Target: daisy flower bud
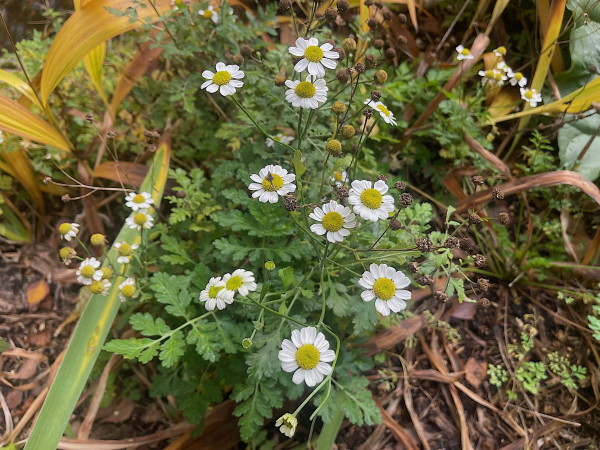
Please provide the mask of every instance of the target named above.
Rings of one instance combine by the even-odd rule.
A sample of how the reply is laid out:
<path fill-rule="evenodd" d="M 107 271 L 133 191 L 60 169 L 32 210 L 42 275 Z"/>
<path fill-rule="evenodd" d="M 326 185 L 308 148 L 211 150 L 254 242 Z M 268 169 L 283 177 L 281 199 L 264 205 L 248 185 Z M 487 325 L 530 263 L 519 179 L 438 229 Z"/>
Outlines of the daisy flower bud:
<path fill-rule="evenodd" d="M 253 343 L 251 339 L 249 338 L 244 338 L 242 341 L 242 346 L 244 349 L 248 349 L 248 348 L 252 347 Z"/>
<path fill-rule="evenodd" d="M 79 231 L 79 225 L 76 223 L 65 223 L 67 222 L 63 223 L 59 226 L 59 232 L 61 235 L 61 237 L 67 241 L 69 241 L 73 238 L 76 237 Z"/>
<path fill-rule="evenodd" d="M 113 274 L 111 269 L 107 266 L 101 268 L 102 274 L 102 279 L 106 279 L 108 280 L 112 278 Z"/>
<path fill-rule="evenodd" d="M 304 382 L 310 387 L 314 386 L 321 382 L 326 375 L 330 375 L 332 371 L 332 367 L 329 363 L 335 359 L 335 355 L 334 351 L 329 349 L 329 344 L 322 332 L 317 333 L 317 329 L 313 327 L 306 327 L 299 330 L 292 330 L 291 340 L 284 339 L 278 357 L 281 362 L 282 368 L 285 372 L 294 372 L 292 380 L 295 384 L 300 384 Z"/>
<path fill-rule="evenodd" d="M 333 113 L 339 116 L 340 115 L 344 114 L 346 111 L 346 106 L 343 102 L 339 101 L 335 101 L 337 102 L 334 102 L 331 108 Z"/>
<path fill-rule="evenodd" d="M 274 84 L 279 87 L 283 86 L 285 85 L 286 77 L 286 76 L 282 74 L 279 74 L 274 77 Z"/>
<path fill-rule="evenodd" d="M 106 244 L 107 242 L 106 237 L 102 234 L 98 233 L 94 233 L 90 238 L 90 243 L 95 246 L 102 246 Z"/>
<path fill-rule="evenodd" d="M 325 150 L 332 156 L 337 157 L 341 155 L 342 151 L 342 146 L 340 141 L 335 139 L 332 139 L 327 142 Z"/>
<path fill-rule="evenodd" d="M 111 282 L 106 279 L 102 279 L 100 280 L 95 280 L 91 283 L 90 288 L 91 292 L 94 294 L 101 294 L 105 295 L 111 287 Z"/>
<path fill-rule="evenodd" d="M 351 52 L 356 50 L 357 46 L 356 41 L 351 38 L 347 38 L 343 40 L 342 44 L 342 48 L 347 52 Z"/>
<path fill-rule="evenodd" d="M 348 139 L 352 138 L 355 134 L 356 130 L 352 125 L 348 125 L 348 124 L 341 127 L 340 132 L 343 138 Z"/>
<path fill-rule="evenodd" d="M 271 271 L 275 269 L 276 267 L 275 263 L 271 260 L 270 260 L 266 262 L 265 263 L 265 268 L 269 271 Z"/>

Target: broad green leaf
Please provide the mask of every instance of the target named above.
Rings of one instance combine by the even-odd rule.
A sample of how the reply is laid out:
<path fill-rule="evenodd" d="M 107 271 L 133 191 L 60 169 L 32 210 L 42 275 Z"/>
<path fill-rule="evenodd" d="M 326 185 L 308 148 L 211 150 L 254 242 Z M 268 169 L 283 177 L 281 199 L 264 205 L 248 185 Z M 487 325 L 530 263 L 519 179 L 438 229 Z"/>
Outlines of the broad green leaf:
<path fill-rule="evenodd" d="M 81 2 L 80 8 L 67 20 L 59 31 L 48 53 L 42 74 L 41 87 L 42 102 L 46 104 L 51 93 L 58 84 L 75 66 L 83 57 L 108 40 L 116 36 L 138 27 L 146 20 L 158 20 L 159 18 L 153 8 L 148 4 L 143 5 L 133 0 L 100 0 L 94 1 Z M 171 8 L 169 0 L 154 0 L 154 5 L 159 13 L 162 14 Z M 111 14 L 109 10 L 125 11 L 130 7 L 136 14 L 136 20 L 131 20 L 127 15 L 119 16 Z"/>
<path fill-rule="evenodd" d="M 25 107 L 3 95 L 0 95 L 0 130 L 26 138 L 36 142 L 67 151 L 70 151 L 70 146 L 58 130 Z"/>
<path fill-rule="evenodd" d="M 49 391 L 25 448 L 29 450 L 55 450 L 78 400 L 86 384 L 87 380 L 121 304 L 118 286 L 124 280 L 124 276 L 118 276 L 113 281 L 112 287 L 106 295 L 92 295 L 84 309 L 68 346 L 63 360 Z M 141 187 L 142 191 L 151 192 L 156 205 L 160 204 L 168 172 L 170 149 L 167 143 L 162 143 L 157 150 L 153 164 Z M 135 229 L 124 226 L 114 242 L 125 242 L 140 243 L 140 233 Z M 140 361 L 148 361 L 153 358 L 157 350 L 152 340 L 145 338 L 139 340 L 139 345 L 144 346 L 139 357 Z M 123 268 L 122 264 L 117 263 L 118 251 L 112 246 L 107 256 L 118 274 Z M 133 352 L 134 348 L 124 349 Z M 129 345 L 121 343 L 116 345 Z"/>
<path fill-rule="evenodd" d="M 576 118 L 572 116 L 565 116 L 565 122 L 558 133 L 558 137 L 559 155 L 561 162 L 567 169 L 576 171 L 589 180 L 594 181 L 600 175 L 600 116 L 594 114 L 583 119 L 571 121 Z M 589 142 L 590 144 L 586 152 L 581 161 L 577 161 L 580 155 Z"/>

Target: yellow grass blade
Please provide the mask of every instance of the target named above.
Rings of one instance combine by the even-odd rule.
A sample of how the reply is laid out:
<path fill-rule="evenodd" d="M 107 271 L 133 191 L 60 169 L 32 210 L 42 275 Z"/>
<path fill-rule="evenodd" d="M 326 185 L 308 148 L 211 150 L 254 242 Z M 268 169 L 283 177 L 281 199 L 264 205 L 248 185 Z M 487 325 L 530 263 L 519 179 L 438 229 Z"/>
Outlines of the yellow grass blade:
<path fill-rule="evenodd" d="M 11 173 L 14 178 L 17 179 L 30 196 L 36 205 L 39 213 L 42 217 L 45 211 L 43 197 L 38 181 L 37 181 L 29 159 L 26 153 L 23 149 L 18 149 L 20 150 L 8 152 L 2 151 L 0 155 L 5 164 L 8 166 Z"/>
<path fill-rule="evenodd" d="M 79 10 L 74 13 L 65 23 L 56 36 L 47 56 L 42 75 L 41 86 L 42 103 L 46 104 L 51 93 L 58 84 L 74 67 L 83 57 L 97 47 L 113 37 L 131 30 L 141 25 L 146 19 L 158 20 L 156 12 L 148 5 L 144 8 L 132 0 L 100 0 L 96 1 L 82 1 Z M 129 7 L 135 8 L 138 20 L 131 22 L 129 16 L 118 17 L 109 13 L 107 7 L 123 11 Z M 154 4 L 161 15 L 170 8 L 170 0 L 155 0 Z"/>
<path fill-rule="evenodd" d="M 510 0 L 497 0 L 494 6 L 493 12 L 488 24 L 485 34 L 489 36 L 493 29 L 497 20 L 498 20 L 504 11 L 508 4 Z"/>
<path fill-rule="evenodd" d="M 82 313 L 55 378 L 50 388 L 25 448 L 29 450 L 55 450 L 86 383 L 90 373 L 108 334 L 121 304 L 119 297 L 119 285 L 127 275 L 123 270 L 123 265 L 116 262 L 118 255 L 117 248 L 111 247 L 106 259 L 111 261 L 117 275 L 112 281 L 112 286 L 106 295 L 98 294 L 91 296 Z M 142 185 L 141 191 L 151 192 L 156 205 L 159 205 L 167 178 L 169 164 L 170 146 L 164 141 L 157 150 L 152 167 Z M 123 226 L 114 242 L 140 243 L 140 231 Z M 105 261 L 107 267 L 109 262 Z"/>
<path fill-rule="evenodd" d="M 41 110 L 43 108 L 32 88 L 28 85 L 26 81 L 22 80 L 11 73 L 0 69 L 0 81 L 10 85 L 17 90 L 34 104 L 38 106 Z"/>
<path fill-rule="evenodd" d="M 57 130 L 38 116 L 18 103 L 0 94 L 0 130 L 26 138 L 36 142 L 58 148 L 66 151 L 70 151 L 70 147 L 58 130 Z"/>

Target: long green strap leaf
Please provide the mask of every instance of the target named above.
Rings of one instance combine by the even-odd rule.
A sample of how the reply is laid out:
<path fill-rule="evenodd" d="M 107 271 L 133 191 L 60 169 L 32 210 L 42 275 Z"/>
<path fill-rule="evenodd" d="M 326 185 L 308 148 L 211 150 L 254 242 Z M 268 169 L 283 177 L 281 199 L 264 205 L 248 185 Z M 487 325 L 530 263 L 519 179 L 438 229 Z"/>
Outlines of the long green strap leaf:
<path fill-rule="evenodd" d="M 126 278 L 123 273 L 114 279 L 107 295 L 92 295 L 83 311 L 56 376 L 51 386 L 36 423 L 29 438 L 25 450 L 52 450 L 56 449 L 77 402 L 85 386 L 90 373 L 108 334 L 121 304 L 119 297 L 119 284 Z M 163 143 L 157 150 L 152 167 L 141 186 L 141 192 L 151 192 L 156 205 L 160 204 L 168 173 L 170 150 L 168 143 Z M 141 234 L 136 230 L 123 226 L 115 242 L 125 241 L 131 243 L 139 243 Z M 114 245 L 108 253 L 108 258 L 116 270 L 122 271 L 122 265 L 117 263 L 118 254 Z"/>

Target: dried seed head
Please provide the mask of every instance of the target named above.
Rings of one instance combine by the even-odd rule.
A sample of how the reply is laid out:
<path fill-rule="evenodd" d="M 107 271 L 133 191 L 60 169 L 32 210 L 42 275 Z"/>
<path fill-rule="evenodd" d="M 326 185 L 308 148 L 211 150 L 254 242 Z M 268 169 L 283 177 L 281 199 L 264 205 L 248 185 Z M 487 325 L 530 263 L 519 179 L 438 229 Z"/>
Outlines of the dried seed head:
<path fill-rule="evenodd" d="M 402 24 L 406 24 L 407 22 L 407 16 L 405 14 L 401 13 L 399 13 L 398 16 L 399 22 Z"/>
<path fill-rule="evenodd" d="M 150 130 L 144 130 L 144 133 L 143 133 L 146 138 L 150 140 L 154 140 L 160 138 L 160 133 L 156 132 L 158 131 Z"/>
<path fill-rule="evenodd" d="M 232 59 L 235 64 L 238 65 L 242 65 L 244 62 L 244 57 L 240 54 L 235 54 Z"/>
<path fill-rule="evenodd" d="M 388 177 L 384 174 L 380 174 L 377 179 L 385 182 L 386 184 L 388 180 Z"/>
<path fill-rule="evenodd" d="M 391 20 L 393 16 L 390 10 L 387 9 L 382 12 L 382 14 L 384 19 L 388 21 L 390 21 Z"/>
<path fill-rule="evenodd" d="M 373 0 L 365 0 L 364 3 L 364 5 L 368 7 L 373 5 Z"/>
<path fill-rule="evenodd" d="M 352 138 L 355 134 L 356 131 L 355 128 L 351 125 L 348 124 L 341 127 L 340 132 L 343 138 L 348 139 Z"/>
<path fill-rule="evenodd" d="M 347 52 L 351 52 L 356 50 L 357 44 L 355 40 L 351 38 L 347 38 L 343 40 L 342 44 L 342 48 Z"/>
<path fill-rule="evenodd" d="M 476 186 L 482 186 L 484 183 L 485 182 L 483 177 L 478 175 L 473 175 L 471 178 L 472 183 Z"/>
<path fill-rule="evenodd" d="M 493 188 L 492 193 L 492 197 L 496 200 L 503 200 L 504 198 L 504 194 L 502 190 L 498 188 Z"/>
<path fill-rule="evenodd" d="M 348 1 L 346 0 L 338 0 L 337 5 L 338 12 L 341 14 L 345 12 L 349 9 L 350 6 Z"/>
<path fill-rule="evenodd" d="M 398 40 L 402 45 L 407 46 L 405 45 L 409 42 L 408 41 L 407 37 L 403 35 L 399 35 L 398 38 Z"/>
<path fill-rule="evenodd" d="M 480 254 L 477 254 L 473 256 L 473 259 L 474 263 L 477 267 L 481 268 L 485 266 L 485 258 L 484 256 Z"/>
<path fill-rule="evenodd" d="M 327 142 L 325 150 L 332 156 L 337 157 L 341 155 L 342 151 L 342 145 L 340 141 L 336 139 L 332 139 Z"/>
<path fill-rule="evenodd" d="M 116 129 L 114 128 L 113 128 L 107 132 L 107 137 L 111 139 L 112 139 L 116 137 L 118 133 Z"/>
<path fill-rule="evenodd" d="M 366 108 L 363 112 L 363 115 L 368 119 L 372 117 L 373 112 L 370 108 Z"/>
<path fill-rule="evenodd" d="M 396 56 L 396 51 L 394 48 L 390 47 L 391 48 L 386 49 L 385 54 L 386 58 L 390 59 L 394 59 Z"/>
<path fill-rule="evenodd" d="M 477 281 L 477 286 L 481 291 L 486 292 L 488 291 L 490 285 L 489 280 L 482 278 L 478 278 Z"/>
<path fill-rule="evenodd" d="M 181 199 L 186 198 L 187 195 L 186 192 L 182 189 L 178 191 L 177 190 L 176 197 Z"/>
<path fill-rule="evenodd" d="M 253 55 L 253 51 L 251 47 L 247 45 L 243 45 L 240 49 L 240 54 L 245 58 L 249 58 Z M 290 2 L 290 6 L 291 8 L 291 4 Z M 283 0 L 285 1 L 287 0 Z"/>
<path fill-rule="evenodd" d="M 71 199 L 69 194 L 63 194 L 65 195 L 61 196 L 61 200 L 65 203 L 70 201 Z"/>
<path fill-rule="evenodd" d="M 87 113 L 85 117 L 85 120 L 90 123 L 93 123 L 94 119 L 94 115 L 91 113 Z"/>
<path fill-rule="evenodd" d="M 390 223 L 390 229 L 392 229 L 394 231 L 401 229 L 403 226 L 401 222 L 395 219 L 393 219 Z"/>
<path fill-rule="evenodd" d="M 323 18 L 324 17 L 323 13 L 319 12 L 315 13 L 315 18 L 318 20 Z"/>
<path fill-rule="evenodd" d="M 332 50 L 339 54 L 339 58 L 340 60 L 344 60 L 346 58 L 346 54 L 345 50 L 341 47 L 336 47 Z"/>
<path fill-rule="evenodd" d="M 329 22 L 335 22 L 337 18 L 338 13 L 337 13 L 336 9 L 329 7 L 331 8 L 327 8 L 324 15 L 325 15 L 325 19 Z"/>
<path fill-rule="evenodd" d="M 510 223 L 511 217 L 510 219 L 510 214 L 506 212 L 502 212 L 498 214 L 498 220 L 501 224 L 506 225 L 507 225 Z"/>
<path fill-rule="evenodd" d="M 469 216 L 469 222 L 472 224 L 476 225 L 481 223 L 482 222 L 481 218 L 478 214 L 474 213 L 471 213 Z"/>
<path fill-rule="evenodd" d="M 283 197 L 284 205 L 285 209 L 288 211 L 295 211 L 297 208 L 297 203 L 296 196 L 293 194 L 287 194 L 287 195 Z"/>
<path fill-rule="evenodd" d="M 399 202 L 402 206 L 407 207 L 411 205 L 413 201 L 413 198 L 411 194 L 407 193 L 402 193 L 399 198 Z"/>
<path fill-rule="evenodd" d="M 276 86 L 280 87 L 285 85 L 286 77 L 284 74 L 279 74 L 274 77 L 274 82 Z"/>
<path fill-rule="evenodd" d="M 292 7 L 292 3 L 291 0 L 280 0 L 279 3 L 278 8 L 278 12 L 281 14 L 286 14 L 290 11 Z"/>
<path fill-rule="evenodd" d="M 444 242 L 444 247 L 449 249 L 458 248 L 460 245 L 460 241 L 457 237 L 451 236 L 452 237 L 448 237 Z"/>
<path fill-rule="evenodd" d="M 48 176 L 45 176 L 43 179 L 43 184 L 48 184 L 52 182 L 52 178 Z"/>
<path fill-rule="evenodd" d="M 336 77 L 337 79 L 340 83 L 345 84 L 349 81 L 349 75 L 347 71 L 343 69 L 338 71 L 337 70 Z"/>
<path fill-rule="evenodd" d="M 385 46 L 385 41 L 382 39 L 376 39 L 373 41 L 373 45 L 376 49 L 380 50 L 384 48 Z"/>
<path fill-rule="evenodd" d="M 420 269 L 420 265 L 416 262 L 410 262 L 408 265 L 408 271 L 413 274 L 417 273 Z"/>
<path fill-rule="evenodd" d="M 335 101 L 337 102 L 334 102 L 331 108 L 332 112 L 338 116 L 344 114 L 346 111 L 346 105 L 340 101 Z"/>
<path fill-rule="evenodd" d="M 377 58 L 376 56 L 371 54 L 367 54 L 365 57 L 365 66 L 368 68 L 372 68 L 377 66 Z"/>
<path fill-rule="evenodd" d="M 345 186 L 341 186 L 337 187 L 337 185 L 334 189 L 334 193 L 338 198 L 343 199 L 350 197 L 349 196 L 349 188 Z"/>
<path fill-rule="evenodd" d="M 423 275 L 417 279 L 417 281 L 420 285 L 429 286 L 434 285 L 435 281 L 433 277 L 430 275 Z"/>
<path fill-rule="evenodd" d="M 460 239 L 460 248 L 465 251 L 468 252 L 475 250 L 475 246 L 473 241 L 470 237 L 465 237 Z"/>
<path fill-rule="evenodd" d="M 443 291 L 439 290 L 439 291 L 434 292 L 433 296 L 435 300 L 442 302 L 444 302 L 444 303 L 448 301 L 448 295 Z"/>
<path fill-rule="evenodd" d="M 368 18 L 366 22 L 369 27 L 371 31 L 375 31 L 378 27 L 379 26 L 379 22 L 374 18 Z"/>
<path fill-rule="evenodd" d="M 394 183 L 394 188 L 401 192 L 405 190 L 406 188 L 406 187 L 405 183 L 401 181 L 398 181 Z"/>
<path fill-rule="evenodd" d="M 359 62 L 354 67 L 357 73 L 361 74 L 365 72 L 365 66 L 363 63 Z"/>
<path fill-rule="evenodd" d="M 486 309 L 490 307 L 491 303 L 489 299 L 484 297 L 483 297 L 478 300 L 479 307 L 480 306 Z"/>
<path fill-rule="evenodd" d="M 382 95 L 382 93 L 381 92 L 377 90 L 373 90 L 372 92 L 371 90 L 371 98 L 374 102 L 378 102 L 380 99 Z"/>
<path fill-rule="evenodd" d="M 433 242 L 427 237 L 419 239 L 417 239 L 416 242 L 417 249 L 422 253 L 426 253 L 431 251 L 433 247 Z"/>
<path fill-rule="evenodd" d="M 377 84 L 382 85 L 387 81 L 388 76 L 386 71 L 379 69 L 381 70 L 376 71 L 374 75 L 374 79 Z"/>

